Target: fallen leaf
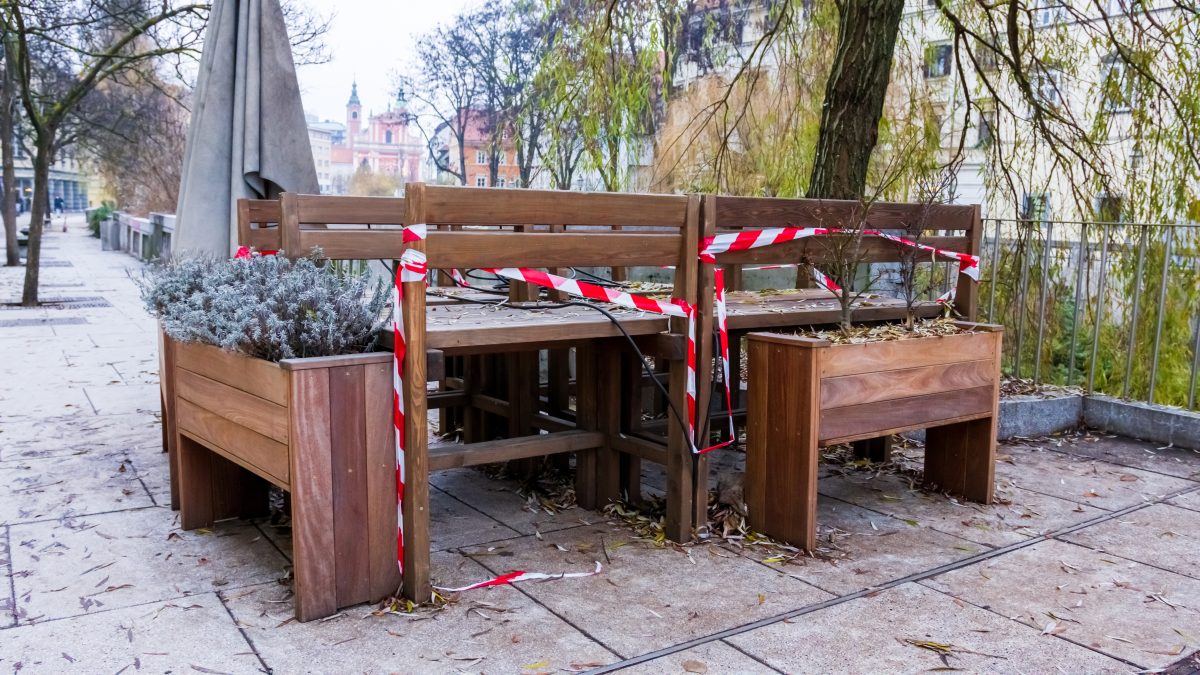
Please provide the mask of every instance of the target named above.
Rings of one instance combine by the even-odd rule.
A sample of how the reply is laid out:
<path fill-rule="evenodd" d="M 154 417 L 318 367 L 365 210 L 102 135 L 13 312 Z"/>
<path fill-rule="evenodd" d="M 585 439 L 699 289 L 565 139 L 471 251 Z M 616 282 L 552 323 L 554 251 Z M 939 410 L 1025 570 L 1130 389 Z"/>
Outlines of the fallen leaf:
<path fill-rule="evenodd" d="M 705 663 L 694 659 L 685 660 L 682 664 L 681 664 L 685 672 L 700 674 L 708 673 L 708 668 Z"/>

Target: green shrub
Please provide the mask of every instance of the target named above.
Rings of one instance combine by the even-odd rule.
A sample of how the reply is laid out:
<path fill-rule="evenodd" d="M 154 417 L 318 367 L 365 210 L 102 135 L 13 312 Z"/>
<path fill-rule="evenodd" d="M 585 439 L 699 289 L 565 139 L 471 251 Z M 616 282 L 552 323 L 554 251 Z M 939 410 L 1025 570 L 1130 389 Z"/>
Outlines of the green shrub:
<path fill-rule="evenodd" d="M 110 201 L 103 201 L 100 207 L 92 211 L 88 215 L 88 228 L 92 236 L 99 239 L 101 235 L 100 228 L 102 222 L 110 218 L 115 211 L 115 204 Z"/>

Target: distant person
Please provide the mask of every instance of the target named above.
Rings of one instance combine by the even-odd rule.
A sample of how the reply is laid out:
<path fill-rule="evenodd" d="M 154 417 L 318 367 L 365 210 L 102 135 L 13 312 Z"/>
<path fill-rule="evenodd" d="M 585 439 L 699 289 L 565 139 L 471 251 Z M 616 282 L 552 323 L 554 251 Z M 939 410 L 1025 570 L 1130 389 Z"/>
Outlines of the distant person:
<path fill-rule="evenodd" d="M 57 213 L 62 214 L 64 211 L 64 200 L 61 196 L 54 198 L 54 208 Z"/>

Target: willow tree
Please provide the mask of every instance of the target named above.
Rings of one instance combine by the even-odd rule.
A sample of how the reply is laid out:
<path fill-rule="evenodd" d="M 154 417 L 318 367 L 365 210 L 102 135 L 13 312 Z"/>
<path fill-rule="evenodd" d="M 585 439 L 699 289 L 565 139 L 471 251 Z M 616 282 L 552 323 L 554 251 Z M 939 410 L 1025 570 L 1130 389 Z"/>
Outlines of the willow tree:
<path fill-rule="evenodd" d="M 631 164 L 635 166 L 654 137 L 657 120 L 661 114 L 665 88 L 673 69 L 674 41 L 682 8 L 673 3 L 644 0 L 602 3 L 562 0 L 552 4 L 548 13 L 550 49 L 542 63 L 539 78 L 552 100 L 551 107 L 560 116 L 548 125 L 549 143 L 569 155 L 572 141 L 563 134 L 574 133 L 580 145 L 585 168 L 595 173 L 604 189 L 611 191 L 626 189 L 632 181 Z"/>

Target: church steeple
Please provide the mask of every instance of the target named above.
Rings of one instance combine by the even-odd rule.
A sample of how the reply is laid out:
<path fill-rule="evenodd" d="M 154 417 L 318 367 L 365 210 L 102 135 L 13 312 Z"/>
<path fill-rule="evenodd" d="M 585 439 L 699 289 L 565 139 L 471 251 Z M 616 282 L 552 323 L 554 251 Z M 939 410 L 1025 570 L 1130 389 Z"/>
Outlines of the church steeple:
<path fill-rule="evenodd" d="M 351 93 L 347 106 L 357 106 L 361 105 L 357 92 L 357 84 L 355 79 L 352 83 L 352 88 Z"/>

